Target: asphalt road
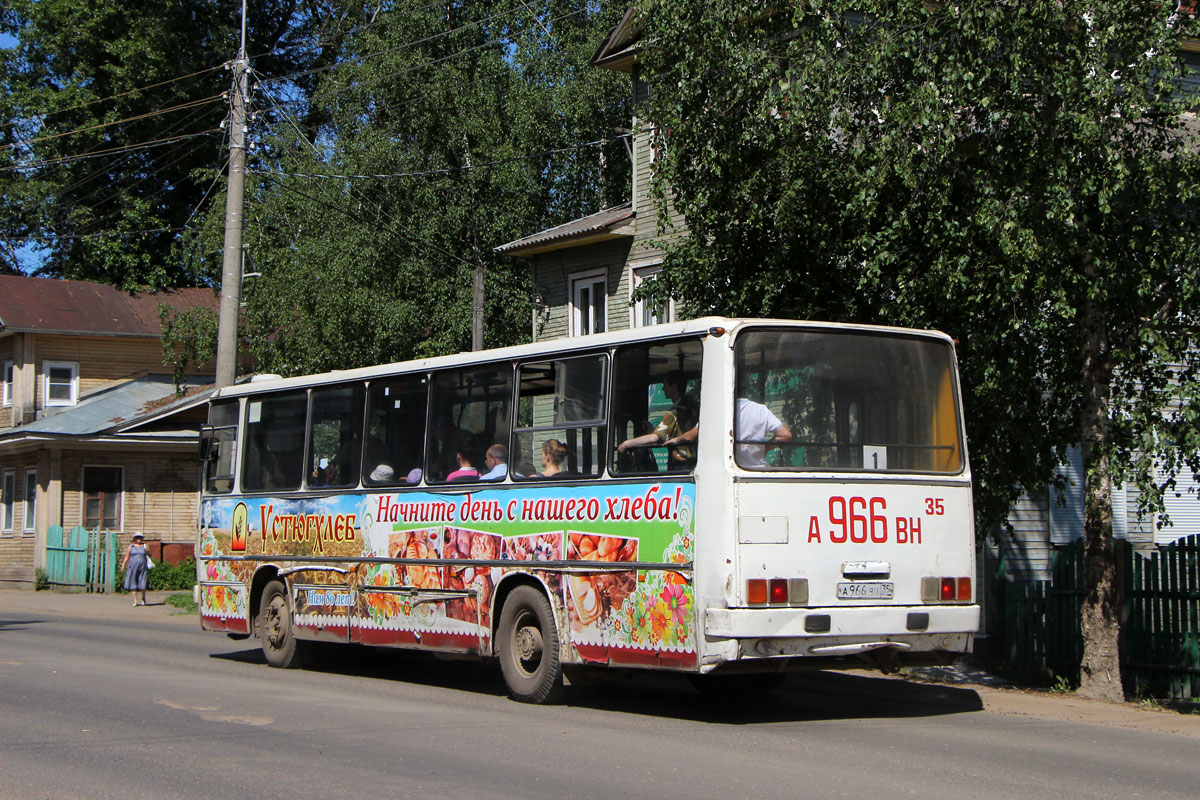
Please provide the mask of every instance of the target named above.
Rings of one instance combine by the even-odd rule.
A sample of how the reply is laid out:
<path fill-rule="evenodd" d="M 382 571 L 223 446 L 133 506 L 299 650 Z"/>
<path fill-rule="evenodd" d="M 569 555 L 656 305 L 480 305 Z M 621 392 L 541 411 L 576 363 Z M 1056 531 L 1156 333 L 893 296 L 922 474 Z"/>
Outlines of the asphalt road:
<path fill-rule="evenodd" d="M 508 701 L 495 665 L 363 649 L 334 650 L 316 670 L 280 671 L 266 666 L 253 640 L 240 642 L 200 631 L 195 617 L 172 617 L 165 606 L 131 609 L 126 598 L 83 598 L 46 609 L 32 593 L 0 592 L 0 798 L 240 798 L 455 798 L 598 797 L 873 798 L 907 796 L 970 798 L 1196 798 L 1200 781 L 1200 738 L 1159 725 L 1141 726 L 1101 715 L 988 710 L 981 689 L 911 683 L 860 674 L 817 673 L 792 677 L 764 703 L 753 707 L 715 707 L 675 676 L 650 675 L 577 687 L 562 707 L 532 707 Z"/>

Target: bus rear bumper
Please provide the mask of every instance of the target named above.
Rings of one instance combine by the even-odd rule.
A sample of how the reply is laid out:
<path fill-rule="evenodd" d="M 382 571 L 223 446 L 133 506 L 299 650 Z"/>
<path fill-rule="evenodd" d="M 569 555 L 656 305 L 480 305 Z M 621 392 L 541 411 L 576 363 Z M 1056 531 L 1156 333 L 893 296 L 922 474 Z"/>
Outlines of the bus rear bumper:
<path fill-rule="evenodd" d="M 956 605 L 741 609 L 708 609 L 705 618 L 705 635 L 709 642 L 735 640 L 738 659 L 770 658 L 783 656 L 834 657 L 852 656 L 886 648 L 907 655 L 969 652 L 980 621 L 980 606 Z"/>

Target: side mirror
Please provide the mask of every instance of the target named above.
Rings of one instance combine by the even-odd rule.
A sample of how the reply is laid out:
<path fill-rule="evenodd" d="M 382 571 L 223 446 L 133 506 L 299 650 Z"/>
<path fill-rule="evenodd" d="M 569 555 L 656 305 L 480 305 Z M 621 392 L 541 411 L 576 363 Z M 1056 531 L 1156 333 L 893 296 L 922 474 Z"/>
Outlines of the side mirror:
<path fill-rule="evenodd" d="M 212 460 L 216 457 L 219 447 L 217 441 L 213 437 L 206 435 L 202 435 L 199 441 L 198 460 L 202 462 L 207 462 Z"/>

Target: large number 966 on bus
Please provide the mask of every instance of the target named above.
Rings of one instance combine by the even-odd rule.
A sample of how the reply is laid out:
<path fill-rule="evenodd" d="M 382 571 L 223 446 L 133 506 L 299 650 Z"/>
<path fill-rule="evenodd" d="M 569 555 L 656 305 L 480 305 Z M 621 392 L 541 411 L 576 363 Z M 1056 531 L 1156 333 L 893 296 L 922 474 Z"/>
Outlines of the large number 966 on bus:
<path fill-rule="evenodd" d="M 953 343 L 943 334 L 890 328 L 784 321 L 711 318 L 629 331 L 289 379 L 258 379 L 214 392 L 200 446 L 205 473 L 197 550 L 202 626 L 237 637 L 258 636 L 269 664 L 298 666 L 313 641 L 355 643 L 498 659 L 511 697 L 532 703 L 556 700 L 574 668 L 615 667 L 687 672 L 699 685 L 736 682 L 765 692 L 790 670 L 945 662 L 969 651 L 978 625 L 971 493 Z"/>

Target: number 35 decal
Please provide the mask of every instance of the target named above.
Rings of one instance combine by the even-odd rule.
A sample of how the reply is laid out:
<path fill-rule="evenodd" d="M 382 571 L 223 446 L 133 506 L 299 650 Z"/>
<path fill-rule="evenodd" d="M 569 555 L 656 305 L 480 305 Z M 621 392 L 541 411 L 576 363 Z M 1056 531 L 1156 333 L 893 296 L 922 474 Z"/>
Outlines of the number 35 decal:
<path fill-rule="evenodd" d="M 942 498 L 925 498 L 925 515 L 940 516 L 944 515 L 944 507 Z"/>

